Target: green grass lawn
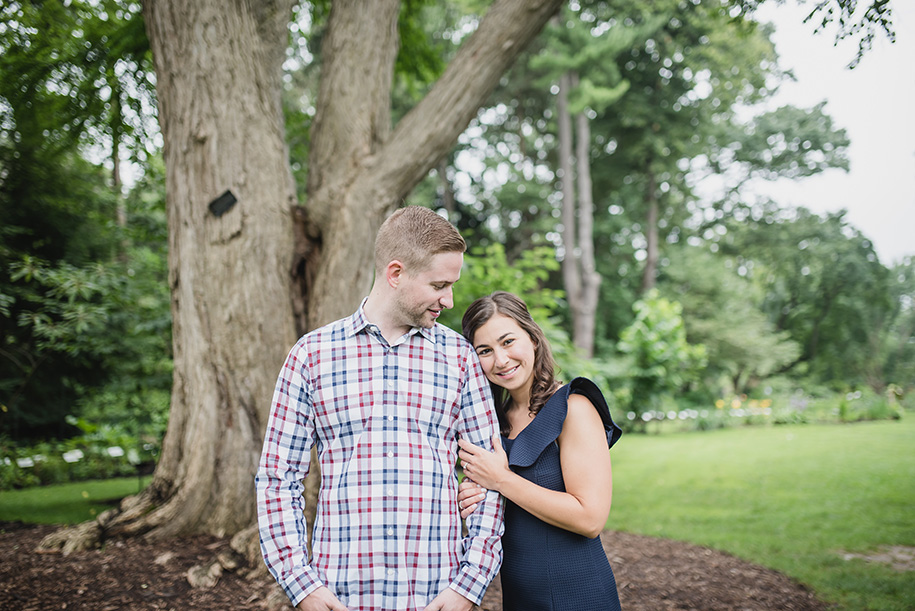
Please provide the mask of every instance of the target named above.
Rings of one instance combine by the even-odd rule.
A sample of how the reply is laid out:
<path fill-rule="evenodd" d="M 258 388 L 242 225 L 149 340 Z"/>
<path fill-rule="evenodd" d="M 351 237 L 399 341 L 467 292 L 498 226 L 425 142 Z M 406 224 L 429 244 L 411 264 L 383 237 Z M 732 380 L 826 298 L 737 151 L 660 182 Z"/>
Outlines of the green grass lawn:
<path fill-rule="evenodd" d="M 889 545 L 915 546 L 915 417 L 907 413 L 908 419 L 840 425 L 799 425 L 726 429 L 717 431 L 655 435 L 625 435 L 612 452 L 614 471 L 614 498 L 608 528 L 682 540 L 716 548 L 782 572 L 812 587 L 822 599 L 840 604 L 843 609 L 915 610 L 915 572 L 900 572 L 882 565 L 843 559 L 843 552 L 870 553 Z"/>
<path fill-rule="evenodd" d="M 0 521 L 20 521 L 30 523 L 59 524 L 76 524 L 93 518 L 103 511 L 114 506 L 122 497 L 138 493 L 152 478 L 148 476 L 143 478 L 119 478 L 100 481 L 88 481 L 59 485 L 38 487 L 9 491 L 0 491 Z"/>

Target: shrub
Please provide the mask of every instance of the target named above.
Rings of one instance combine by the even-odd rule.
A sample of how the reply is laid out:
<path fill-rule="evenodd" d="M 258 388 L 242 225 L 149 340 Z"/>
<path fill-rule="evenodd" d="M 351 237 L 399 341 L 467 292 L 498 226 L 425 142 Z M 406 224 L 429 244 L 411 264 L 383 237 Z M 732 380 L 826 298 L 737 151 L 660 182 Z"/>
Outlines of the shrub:
<path fill-rule="evenodd" d="M 43 442 L 28 446 L 16 447 L 7 440 L 0 440 L 0 490 L 5 490 L 35 486 L 133 475 L 143 471 L 156 462 L 160 447 L 158 439 L 142 439 L 125 432 L 122 428 L 109 425 L 95 427 L 76 419 L 75 424 L 84 430 L 84 434 L 64 441 Z"/>

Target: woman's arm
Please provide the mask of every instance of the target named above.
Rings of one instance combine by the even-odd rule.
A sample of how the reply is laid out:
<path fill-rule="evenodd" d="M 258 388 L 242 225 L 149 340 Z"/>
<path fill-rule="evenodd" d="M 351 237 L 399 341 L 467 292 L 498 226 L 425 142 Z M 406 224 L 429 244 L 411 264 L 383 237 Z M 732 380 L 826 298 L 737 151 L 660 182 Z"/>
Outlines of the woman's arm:
<path fill-rule="evenodd" d="M 466 442 L 461 443 L 461 457 L 465 473 L 478 485 L 498 492 L 541 520 L 558 527 L 592 538 L 598 536 L 606 524 L 612 501 L 612 468 L 603 425 L 598 412 L 588 399 L 573 393 L 569 398 L 567 416 L 558 439 L 561 466 L 566 492 L 548 490 L 529 481 L 511 471 L 504 452 L 498 443 L 495 452 L 489 452 Z"/>

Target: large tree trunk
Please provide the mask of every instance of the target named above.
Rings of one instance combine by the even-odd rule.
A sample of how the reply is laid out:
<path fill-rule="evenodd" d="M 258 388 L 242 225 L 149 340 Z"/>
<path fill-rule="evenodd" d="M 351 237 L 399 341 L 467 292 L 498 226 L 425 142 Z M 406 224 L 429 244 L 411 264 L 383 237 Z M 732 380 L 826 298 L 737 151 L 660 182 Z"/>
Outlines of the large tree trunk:
<path fill-rule="evenodd" d="M 169 424 L 153 481 L 144 492 L 124 502 L 119 513 L 100 519 L 102 535 L 147 533 L 159 537 L 186 533 L 233 534 L 254 523 L 253 479 L 276 373 L 296 335 L 290 296 L 290 266 L 293 250 L 292 206 L 296 197 L 285 144 L 280 98 L 282 65 L 294 0 L 187 2 L 180 0 L 144 0 L 143 9 L 156 67 L 160 126 L 164 137 L 169 230 L 169 279 L 172 295 L 174 378 Z M 222 195 L 223 209 L 209 206 Z"/>
<path fill-rule="evenodd" d="M 134 504 L 135 511 L 148 512 L 142 519 L 127 511 L 117 523 L 130 531 L 155 529 L 157 536 L 191 532 L 233 534 L 254 520 L 253 476 L 260 451 L 263 415 L 268 408 L 277 370 L 296 335 L 290 303 L 290 264 L 294 247 L 290 210 L 296 195 L 286 149 L 280 101 L 281 72 L 294 0 L 187 2 L 183 0 L 145 0 L 144 13 L 156 67 L 160 125 L 164 137 L 169 228 L 169 281 L 171 285 L 175 368 L 169 424 L 152 486 Z M 208 204 L 228 191 L 238 201 L 225 212 L 211 210 Z"/>
<path fill-rule="evenodd" d="M 398 0 L 376 0 L 370 9 L 357 0 L 334 0 L 324 42 L 321 82 L 312 134 L 307 207 L 298 208 L 286 149 L 280 100 L 282 64 L 294 0 L 143 0 L 158 81 L 159 117 L 165 143 L 175 370 L 170 418 L 162 454 L 150 487 L 124 504 L 119 514 L 98 521 L 107 534 L 149 533 L 150 537 L 190 533 L 250 534 L 255 515 L 253 481 L 277 373 L 298 333 L 351 313 L 371 287 L 374 236 L 383 219 L 445 154 L 498 83 L 500 77 L 561 4 L 561 0 L 497 0 L 428 95 L 391 130 L 390 93 L 397 44 Z M 208 205 L 229 190 L 237 202 L 221 214 Z M 256 556 L 256 538 L 248 537 L 247 552 Z"/>

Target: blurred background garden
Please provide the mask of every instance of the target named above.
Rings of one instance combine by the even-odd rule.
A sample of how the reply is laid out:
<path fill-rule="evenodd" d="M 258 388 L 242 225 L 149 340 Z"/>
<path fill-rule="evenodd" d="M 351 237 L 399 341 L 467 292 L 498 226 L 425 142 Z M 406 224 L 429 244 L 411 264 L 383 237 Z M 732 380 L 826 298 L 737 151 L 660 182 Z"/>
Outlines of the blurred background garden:
<path fill-rule="evenodd" d="M 614 453 L 615 492 L 609 527 L 707 544 L 784 572 L 848 608 L 915 609 L 914 574 L 845 558 L 891 546 L 915 546 L 915 256 L 882 261 L 873 242 L 840 211 L 823 213 L 761 195 L 749 186 L 758 180 L 799 180 L 848 167 L 849 136 L 823 106 L 771 106 L 780 85 L 790 79 L 772 42 L 773 29 L 753 18 L 752 3 L 686 2 L 572 2 L 520 58 L 450 151 L 406 199 L 445 214 L 461 231 L 470 246 L 452 310 L 439 321 L 457 329 L 463 309 L 480 294 L 507 289 L 524 297 L 547 332 L 565 379 L 588 375 L 605 390 L 614 417 L 628 433 Z M 146 486 L 159 456 L 169 416 L 173 374 L 165 168 L 157 122 L 156 81 L 139 5 L 125 0 L 6 4 L 0 10 L 0 519 L 61 523 L 90 519 L 115 500 Z M 396 122 L 428 90 L 474 25 L 475 2 L 404 2 L 392 111 Z M 291 24 L 282 99 L 290 161 L 300 201 L 304 199 L 326 3 L 304 3 Z"/>

